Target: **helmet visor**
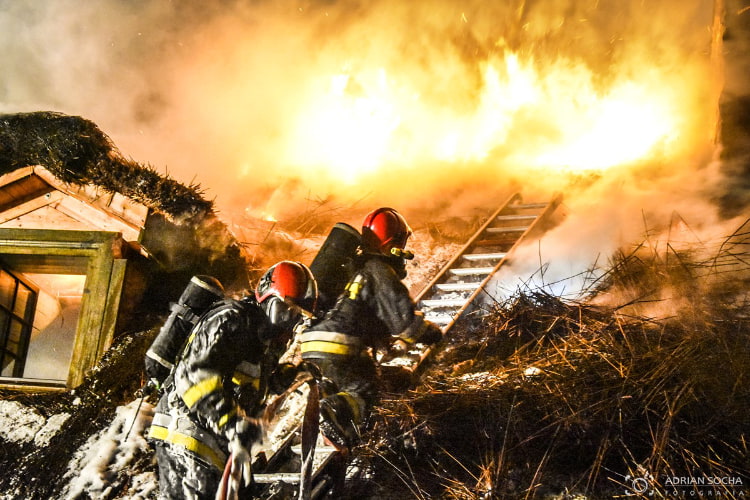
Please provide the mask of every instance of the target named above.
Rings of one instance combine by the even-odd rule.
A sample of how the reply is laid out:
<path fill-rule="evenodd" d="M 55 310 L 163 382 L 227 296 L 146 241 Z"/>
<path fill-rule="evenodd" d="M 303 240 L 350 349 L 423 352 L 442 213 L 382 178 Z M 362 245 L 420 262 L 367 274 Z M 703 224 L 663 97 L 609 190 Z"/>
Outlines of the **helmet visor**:
<path fill-rule="evenodd" d="M 299 317 L 299 315 L 289 307 L 287 303 L 278 297 L 270 297 L 264 304 L 265 311 L 270 323 L 277 327 L 284 329 L 291 329 L 294 325 Z"/>

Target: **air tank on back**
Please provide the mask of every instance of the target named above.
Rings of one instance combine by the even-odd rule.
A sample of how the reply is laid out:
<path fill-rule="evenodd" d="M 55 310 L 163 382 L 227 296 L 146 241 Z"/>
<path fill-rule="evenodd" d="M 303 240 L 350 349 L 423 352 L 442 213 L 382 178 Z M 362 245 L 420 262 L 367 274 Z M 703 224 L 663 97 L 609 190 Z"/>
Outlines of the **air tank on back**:
<path fill-rule="evenodd" d="M 353 271 L 354 260 L 361 241 L 361 235 L 355 228 L 345 223 L 340 222 L 335 224 L 309 267 L 317 281 L 319 294 L 318 306 L 319 316 L 335 304 L 337 298 L 343 291 Z"/>

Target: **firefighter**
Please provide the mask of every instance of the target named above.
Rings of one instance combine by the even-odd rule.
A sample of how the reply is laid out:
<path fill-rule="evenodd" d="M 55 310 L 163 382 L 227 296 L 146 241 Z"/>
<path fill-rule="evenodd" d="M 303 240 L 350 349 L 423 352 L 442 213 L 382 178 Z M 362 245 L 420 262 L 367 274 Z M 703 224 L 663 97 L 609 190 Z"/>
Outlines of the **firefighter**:
<path fill-rule="evenodd" d="M 384 207 L 369 213 L 363 221 L 361 250 L 355 270 L 344 291 L 322 320 L 297 336 L 303 361 L 317 365 L 323 374 L 320 429 L 330 443 L 342 450 L 350 448 L 358 440 L 360 428 L 366 423 L 371 408 L 377 397 L 378 373 L 373 355 L 380 347 L 388 347 L 394 342 L 405 344 L 421 343 L 430 344 L 437 342 L 442 336 L 440 328 L 425 319 L 423 314 L 416 310 L 415 304 L 402 280 L 406 277 L 405 259 L 413 258 L 413 254 L 404 248 L 412 232 L 403 216 L 392 208 Z"/>
<path fill-rule="evenodd" d="M 268 387 L 277 373 L 279 355 L 284 351 L 284 338 L 304 316 L 312 316 L 317 298 L 317 285 L 309 269 L 301 263 L 283 260 L 267 270 L 258 283 L 254 296 L 221 300 L 205 313 L 192 330 L 178 362 L 165 384 L 164 393 L 157 406 L 148 436 L 155 445 L 159 472 L 160 499 L 214 499 L 229 456 L 233 477 L 241 477 L 247 486 L 251 483 L 250 466 L 250 448 L 261 440 L 263 430 L 258 415 Z M 232 483 L 233 491 L 239 491 L 239 484 Z"/>

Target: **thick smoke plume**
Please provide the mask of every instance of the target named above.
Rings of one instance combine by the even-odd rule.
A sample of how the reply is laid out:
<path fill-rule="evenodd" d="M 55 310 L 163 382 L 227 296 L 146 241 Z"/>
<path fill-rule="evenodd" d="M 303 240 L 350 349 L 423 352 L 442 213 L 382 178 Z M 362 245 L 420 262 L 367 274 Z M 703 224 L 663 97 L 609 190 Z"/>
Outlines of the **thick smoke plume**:
<path fill-rule="evenodd" d="M 194 2 L 109 0 L 98 2 L 0 0 L 0 68 L 0 112 L 50 110 L 83 116 L 97 123 L 125 154 L 163 170 L 184 183 L 199 182 L 228 221 L 248 215 L 286 220 L 318 203 L 351 208 L 351 223 L 375 206 L 396 205 L 416 225 L 493 207 L 518 188 L 531 200 L 564 191 L 569 220 L 532 252 L 565 263 L 561 275 L 581 270 L 600 254 L 641 238 L 646 228 L 665 228 L 676 213 L 696 231 L 739 215 L 746 198 L 744 191 L 728 197 L 726 187 L 743 167 L 724 168 L 714 141 L 723 75 L 710 52 L 717 47 L 715 9 L 723 2 L 544 1 L 463 2 L 435 1 L 250 1 Z M 727 15 L 734 21 L 748 16 L 730 2 Z"/>

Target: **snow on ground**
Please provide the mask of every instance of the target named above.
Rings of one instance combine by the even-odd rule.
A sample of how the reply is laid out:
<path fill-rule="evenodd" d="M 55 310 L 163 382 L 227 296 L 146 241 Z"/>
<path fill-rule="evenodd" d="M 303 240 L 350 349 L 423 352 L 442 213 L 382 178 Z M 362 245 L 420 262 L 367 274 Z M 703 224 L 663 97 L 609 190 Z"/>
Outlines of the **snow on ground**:
<path fill-rule="evenodd" d="M 33 440 L 37 446 L 46 446 L 51 438 L 58 432 L 60 428 L 70 416 L 66 413 L 56 414 L 47 419 L 34 409 L 26 407 L 15 401 L 0 400 L 0 437 L 8 441 L 22 444 Z"/>
<path fill-rule="evenodd" d="M 119 406 L 110 425 L 91 437 L 87 441 L 75 454 L 68 466 L 69 470 L 65 477 L 70 481 L 64 491 L 63 498 L 68 499 L 82 498 L 86 494 L 92 498 L 112 498 L 112 490 L 116 483 L 115 478 L 122 475 L 127 476 L 127 471 L 138 453 L 152 453 L 144 436 L 153 416 L 153 404 L 137 399 L 124 406 Z M 150 471 L 134 476 L 128 492 L 128 498 L 135 499 L 153 498 L 158 486 L 155 474 Z"/>
<path fill-rule="evenodd" d="M 155 466 L 148 472 L 133 473 L 133 465 L 139 456 L 152 456 L 153 451 L 145 437 L 154 414 L 154 405 L 137 398 L 126 405 L 117 407 L 113 418 L 109 425 L 89 438 L 74 455 L 69 464 L 65 478 L 68 482 L 60 497 L 67 500 L 82 498 L 104 499 L 121 498 L 146 500 L 155 498 L 158 492 L 158 483 Z M 13 401 L 0 401 L 0 438 L 13 442 L 24 443 L 32 441 L 38 446 L 45 446 L 70 416 L 63 413 L 46 418 L 34 409 Z M 272 453 L 287 434 L 300 423 L 299 419 L 304 402 L 305 385 L 287 397 L 270 428 L 264 448 Z M 0 500 L 15 500 L 19 495 L 8 493 L 0 496 Z"/>

